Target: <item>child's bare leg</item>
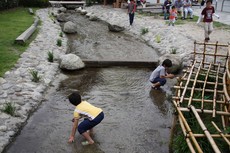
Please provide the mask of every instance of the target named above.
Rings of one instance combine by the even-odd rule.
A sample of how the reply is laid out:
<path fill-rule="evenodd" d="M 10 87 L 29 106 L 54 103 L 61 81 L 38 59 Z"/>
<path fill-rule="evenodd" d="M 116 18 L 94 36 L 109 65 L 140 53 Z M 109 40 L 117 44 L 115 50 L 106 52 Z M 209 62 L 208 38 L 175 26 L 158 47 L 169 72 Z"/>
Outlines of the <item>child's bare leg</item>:
<path fill-rule="evenodd" d="M 94 142 L 89 133 L 90 132 L 86 132 L 82 133 L 82 134 L 88 142 L 89 144 L 93 144 Z"/>

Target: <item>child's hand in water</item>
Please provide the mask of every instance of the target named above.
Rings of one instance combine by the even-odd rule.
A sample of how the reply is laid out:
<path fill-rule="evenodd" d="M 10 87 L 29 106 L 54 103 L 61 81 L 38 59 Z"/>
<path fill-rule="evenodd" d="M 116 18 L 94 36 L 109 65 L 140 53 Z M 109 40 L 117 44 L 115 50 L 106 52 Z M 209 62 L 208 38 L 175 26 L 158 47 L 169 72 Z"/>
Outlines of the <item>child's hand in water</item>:
<path fill-rule="evenodd" d="M 72 136 L 71 135 L 68 141 L 70 143 L 74 142 L 74 137 Z"/>

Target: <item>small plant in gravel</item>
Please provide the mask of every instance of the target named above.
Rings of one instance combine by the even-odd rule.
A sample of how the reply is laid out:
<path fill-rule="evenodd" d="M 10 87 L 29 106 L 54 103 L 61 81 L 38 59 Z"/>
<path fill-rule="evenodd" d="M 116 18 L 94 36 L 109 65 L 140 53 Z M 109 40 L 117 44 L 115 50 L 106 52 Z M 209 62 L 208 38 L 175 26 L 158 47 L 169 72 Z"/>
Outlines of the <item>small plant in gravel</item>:
<path fill-rule="evenodd" d="M 142 36 L 143 35 L 149 32 L 148 28 L 142 28 L 141 31 Z"/>
<path fill-rule="evenodd" d="M 161 38 L 160 35 L 156 35 L 155 39 L 156 37 L 156 42 L 159 43 L 161 42 Z"/>
<path fill-rule="evenodd" d="M 33 69 L 30 69 L 29 71 L 32 76 L 32 81 L 35 82 L 39 82 L 41 78 L 38 74 L 38 71 Z"/>
<path fill-rule="evenodd" d="M 63 32 L 60 32 L 59 35 L 61 37 L 63 37 Z"/>
<path fill-rule="evenodd" d="M 176 54 L 177 49 L 176 48 L 172 48 L 171 53 L 172 54 Z"/>
<path fill-rule="evenodd" d="M 47 59 L 49 62 L 53 62 L 54 60 L 54 56 L 53 52 L 50 51 L 46 54 L 48 55 Z"/>
<path fill-rule="evenodd" d="M 58 47 L 62 46 L 62 40 L 61 39 L 57 39 L 57 46 L 60 46 Z"/>
<path fill-rule="evenodd" d="M 15 115 L 16 108 L 13 103 L 9 102 L 8 102 L 4 104 L 3 109 L 2 111 L 5 112 L 5 113 L 10 115 L 13 116 Z"/>

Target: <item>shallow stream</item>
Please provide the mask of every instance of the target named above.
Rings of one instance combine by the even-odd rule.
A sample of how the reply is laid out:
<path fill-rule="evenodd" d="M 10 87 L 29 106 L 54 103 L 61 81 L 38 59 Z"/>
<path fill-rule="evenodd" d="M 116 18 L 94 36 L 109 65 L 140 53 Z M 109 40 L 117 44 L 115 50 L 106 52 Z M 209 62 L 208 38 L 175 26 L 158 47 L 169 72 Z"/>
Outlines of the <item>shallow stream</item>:
<path fill-rule="evenodd" d="M 56 87 L 52 87 L 48 92 L 46 96 L 47 100 L 43 102 L 39 108 L 30 118 L 27 124 L 6 151 L 8 153 L 104 153 L 167 153 L 169 140 L 171 121 L 172 123 L 172 108 L 168 98 L 171 93 L 169 86 L 170 82 L 160 90 L 152 90 L 148 80 L 150 74 L 152 70 L 145 68 L 112 67 L 108 68 L 89 68 L 72 72 L 64 72 L 56 79 L 62 82 L 57 82 Z M 94 59 L 112 59 L 123 60 L 128 58 L 132 60 L 137 60 L 141 58 L 143 60 L 155 59 L 157 56 L 152 49 L 141 41 L 127 34 L 121 33 L 115 33 L 111 34 L 103 23 L 95 22 L 90 22 L 81 16 L 78 18 L 85 26 L 84 34 L 69 36 L 69 52 L 73 52 L 83 58 Z M 77 133 L 75 137 L 75 141 L 72 145 L 67 143 L 71 130 L 74 106 L 69 103 L 66 96 L 77 89 L 82 95 L 83 99 L 97 106 L 102 108 L 105 114 L 105 118 L 99 125 L 95 127 L 95 134 L 93 137 L 96 143 L 89 146 L 82 146 L 80 141 L 84 141 L 83 137 Z M 99 34 L 93 34 L 86 30 L 96 28 Z M 63 75 L 68 77 L 62 80 Z M 77 20 L 77 16 L 72 19 Z"/>

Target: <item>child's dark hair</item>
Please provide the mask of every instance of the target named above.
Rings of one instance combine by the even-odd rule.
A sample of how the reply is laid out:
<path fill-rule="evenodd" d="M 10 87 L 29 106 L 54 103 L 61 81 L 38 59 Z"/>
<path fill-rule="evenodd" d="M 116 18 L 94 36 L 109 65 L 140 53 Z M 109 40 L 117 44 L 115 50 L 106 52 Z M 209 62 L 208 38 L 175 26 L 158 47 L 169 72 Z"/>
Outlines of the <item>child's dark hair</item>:
<path fill-rule="evenodd" d="M 175 9 L 175 6 L 172 6 L 172 9 Z"/>
<path fill-rule="evenodd" d="M 206 5 L 209 1 L 212 5 L 212 0 L 207 0 L 206 3 Z"/>
<path fill-rule="evenodd" d="M 74 92 L 68 96 L 70 103 L 76 106 L 81 103 L 81 97 L 79 93 L 80 92 Z"/>
<path fill-rule="evenodd" d="M 173 66 L 172 65 L 172 61 L 169 59 L 165 59 L 162 64 L 162 66 L 169 67 Z"/>

